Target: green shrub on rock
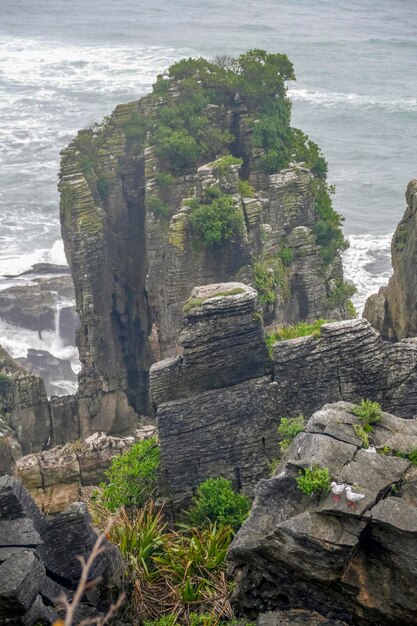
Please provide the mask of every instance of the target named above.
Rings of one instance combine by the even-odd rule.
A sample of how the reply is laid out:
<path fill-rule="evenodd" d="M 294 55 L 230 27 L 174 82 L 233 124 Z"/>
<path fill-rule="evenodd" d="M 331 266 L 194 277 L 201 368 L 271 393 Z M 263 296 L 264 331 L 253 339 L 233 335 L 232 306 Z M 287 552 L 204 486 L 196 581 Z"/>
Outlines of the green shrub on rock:
<path fill-rule="evenodd" d="M 209 192 L 204 202 L 200 203 L 193 203 L 192 210 L 190 217 L 190 222 L 194 235 L 204 243 L 207 247 L 211 248 L 219 246 L 223 243 L 241 235 L 243 232 L 244 224 L 242 211 L 235 204 L 233 197 L 230 195 L 220 193 L 217 197 L 213 197 L 213 192 Z"/>
<path fill-rule="evenodd" d="M 315 464 L 314 466 L 300 470 L 299 474 L 296 478 L 297 485 L 300 490 L 307 495 L 316 495 L 321 496 L 325 494 L 330 490 L 331 479 L 328 467 L 321 467 Z"/>
<path fill-rule="evenodd" d="M 111 511 L 116 511 L 120 506 L 131 507 L 141 507 L 155 494 L 158 469 L 159 465 L 159 447 L 155 437 L 135 443 L 129 451 L 113 459 L 111 466 L 105 473 L 108 483 L 100 483 L 101 492 L 96 493 L 96 498 L 105 507 Z"/>
<path fill-rule="evenodd" d="M 277 431 L 281 439 L 280 444 L 280 448 L 282 452 L 285 451 L 292 441 L 304 428 L 305 420 L 303 415 L 299 415 L 298 417 L 290 418 L 282 417 L 279 425 Z"/>
<path fill-rule="evenodd" d="M 208 521 L 230 526 L 235 531 L 243 524 L 250 510 L 250 502 L 247 497 L 234 491 L 230 480 L 221 477 L 217 478 L 208 479 L 198 486 L 196 495 L 193 499 L 193 506 L 187 514 L 190 522 L 198 526 L 204 524 Z"/>
<path fill-rule="evenodd" d="M 371 427 L 372 431 L 372 425 L 380 421 L 382 413 L 381 405 L 368 399 L 363 399 L 360 403 L 354 406 L 353 411 L 354 415 L 356 415 L 362 423 L 366 431 L 367 427 Z M 367 432 L 371 432 L 369 429 Z"/>

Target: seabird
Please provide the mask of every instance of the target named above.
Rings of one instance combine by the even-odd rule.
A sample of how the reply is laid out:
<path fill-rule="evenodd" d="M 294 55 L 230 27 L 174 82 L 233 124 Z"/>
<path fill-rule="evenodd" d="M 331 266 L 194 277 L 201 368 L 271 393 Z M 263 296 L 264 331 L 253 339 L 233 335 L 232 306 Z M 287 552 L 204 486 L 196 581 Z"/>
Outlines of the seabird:
<path fill-rule="evenodd" d="M 339 484 L 334 481 L 331 484 L 332 497 L 334 501 L 340 501 L 340 497 L 343 492 L 344 492 L 345 488 L 345 484 Z"/>
<path fill-rule="evenodd" d="M 365 497 L 365 494 L 358 493 L 352 492 L 351 487 L 347 485 L 346 490 L 346 495 L 348 502 L 348 506 L 352 508 L 356 507 L 357 502 Z"/>

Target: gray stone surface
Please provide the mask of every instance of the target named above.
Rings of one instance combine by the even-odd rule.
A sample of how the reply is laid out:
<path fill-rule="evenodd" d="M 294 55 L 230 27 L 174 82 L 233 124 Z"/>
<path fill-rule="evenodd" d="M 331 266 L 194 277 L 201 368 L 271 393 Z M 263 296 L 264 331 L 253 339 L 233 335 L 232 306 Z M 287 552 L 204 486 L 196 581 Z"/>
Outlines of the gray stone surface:
<path fill-rule="evenodd" d="M 233 596 L 237 609 L 251 614 L 264 611 L 266 606 L 283 612 L 259 618 L 258 624 L 285 624 L 287 606 L 305 611 L 294 624 L 308 623 L 308 611 L 318 611 L 317 623 L 337 623 L 337 619 L 356 626 L 407 624 L 416 624 L 417 576 L 416 559 L 417 503 L 407 486 L 415 484 L 416 472 L 406 459 L 374 453 L 345 441 L 355 422 L 351 406 L 346 401 L 324 407 L 311 417 L 304 430 L 292 442 L 271 479 L 261 481 L 256 489 L 254 504 L 249 517 L 236 536 L 228 554 L 236 584 Z M 307 495 L 299 490 L 295 480 L 301 467 L 314 464 L 329 468 L 330 477 L 340 483 L 350 484 L 356 492 L 366 495 L 353 509 L 344 494 L 336 501 L 331 493 Z M 384 414 L 369 437 L 378 437 L 382 447 L 391 436 L 396 425 L 402 431 L 415 428 L 415 422 Z M 314 441 L 307 446 L 299 445 L 306 435 Z M 337 461 L 341 444 L 346 458 Z M 328 446 L 323 447 L 321 439 L 328 439 Z M 315 454 L 316 449 L 324 452 Z"/>
<path fill-rule="evenodd" d="M 251 495 L 258 479 L 268 475 L 270 463 L 279 453 L 276 429 L 282 416 L 314 415 L 303 434 L 297 438 L 297 446 L 284 456 L 297 469 L 304 458 L 309 463 L 320 463 L 323 458 L 337 472 L 350 462 L 352 451 L 361 446 L 361 440 L 351 426 L 356 417 L 352 415 L 342 422 L 335 420 L 331 409 L 319 410 L 326 403 L 340 401 L 359 401 L 365 397 L 379 402 L 385 410 L 395 412 L 400 418 L 384 414 L 384 429 L 377 427 L 374 434 L 375 445 L 406 452 L 416 447 L 417 427 L 415 421 L 405 426 L 402 417 L 412 418 L 416 415 L 417 397 L 417 343 L 407 341 L 394 344 L 384 341 L 366 320 L 352 320 L 323 324 L 320 337 L 309 336 L 274 343 L 269 360 L 265 345 L 261 321 L 253 290 L 243 285 L 241 293 L 206 299 L 187 311 L 179 337 L 178 356 L 155 364 L 151 368 L 151 398 L 157 417 L 164 477 L 164 493 L 173 499 L 175 506 L 182 507 L 199 483 L 209 477 L 223 475 L 233 480 L 236 487 Z M 213 295 L 236 288 L 236 283 L 207 286 L 194 292 L 197 299 L 199 293 Z M 396 459 L 391 462 L 401 469 L 403 461 Z"/>

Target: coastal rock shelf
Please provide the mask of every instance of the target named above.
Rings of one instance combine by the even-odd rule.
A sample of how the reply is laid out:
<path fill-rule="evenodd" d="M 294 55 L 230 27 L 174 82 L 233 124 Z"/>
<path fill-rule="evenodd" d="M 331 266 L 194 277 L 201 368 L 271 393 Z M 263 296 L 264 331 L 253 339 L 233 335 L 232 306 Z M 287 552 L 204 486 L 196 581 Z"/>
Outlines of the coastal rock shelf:
<path fill-rule="evenodd" d="M 255 501 L 250 515 L 232 543 L 229 558 L 236 582 L 233 598 L 236 606 L 250 615 L 266 610 L 275 610 L 287 607 L 316 610 L 329 619 L 329 624 L 337 624 L 339 620 L 357 626 L 373 624 L 388 626 L 417 623 L 415 608 L 417 601 L 416 583 L 417 471 L 407 458 L 378 454 L 375 449 L 366 449 L 352 427 L 358 421 L 349 403 L 340 402 L 324 407 L 314 414 L 286 451 L 272 478 L 260 482 L 255 491 Z M 350 506 L 344 493 L 338 500 L 331 493 L 306 495 L 297 486 L 296 479 L 302 469 L 317 465 L 328 468 L 330 476 L 339 483 L 349 484 L 366 496 L 354 507 Z M 384 413 L 371 434 L 379 451 L 398 450 L 410 439 L 416 441 L 417 423 Z M 271 613 L 268 619 L 262 617 L 258 624 L 278 624 Z"/>

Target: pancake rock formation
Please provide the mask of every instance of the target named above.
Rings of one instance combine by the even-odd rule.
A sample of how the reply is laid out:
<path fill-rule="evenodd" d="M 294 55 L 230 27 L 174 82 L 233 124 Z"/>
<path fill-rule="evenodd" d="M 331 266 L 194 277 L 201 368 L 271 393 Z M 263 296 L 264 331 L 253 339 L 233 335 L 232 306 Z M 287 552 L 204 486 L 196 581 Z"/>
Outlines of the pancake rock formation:
<path fill-rule="evenodd" d="M 161 452 L 162 490 L 178 509 L 183 507 L 199 483 L 210 477 L 223 476 L 232 480 L 236 487 L 251 495 L 257 482 L 268 474 L 270 461 L 278 454 L 276 429 L 282 416 L 310 416 L 326 403 L 342 400 L 356 402 L 364 398 L 378 401 L 384 409 L 405 418 L 415 417 L 417 402 L 417 341 L 407 340 L 395 344 L 384 341 L 366 320 L 360 319 L 323 324 L 319 337 L 312 335 L 284 341 L 276 341 L 267 353 L 261 311 L 255 290 L 241 283 L 224 283 L 196 288 L 184 308 L 184 319 L 178 342 L 179 355 L 154 364 L 151 369 L 151 399 L 156 413 Z"/>
<path fill-rule="evenodd" d="M 89 433 L 99 430 L 121 433 L 126 426 L 134 427 L 135 416 L 149 413 L 149 370 L 153 362 L 175 356 L 177 335 L 182 321 L 182 305 L 195 285 L 241 280 L 258 288 L 267 323 L 323 318 L 340 319 L 348 317 L 349 288 L 344 285 L 340 251 L 345 245 L 340 229 L 341 218 L 332 209 L 325 177 L 325 162 L 318 149 L 302 132 L 289 129 L 290 104 L 285 95 L 285 80 L 293 78 L 291 63 L 283 58 L 285 71 L 275 72 L 275 85 L 270 93 L 256 96 L 253 84 L 246 97 L 243 89 L 227 85 L 245 79 L 245 68 L 238 74 L 202 60 L 182 61 L 157 80 L 152 93 L 138 101 L 121 105 L 100 125 L 80 133 L 62 154 L 59 188 L 61 193 L 60 214 L 65 248 L 75 287 L 76 305 L 80 320 L 77 341 L 82 365 L 77 398 L 81 419 Z M 275 167 L 267 159 L 279 153 L 269 153 L 260 113 L 267 97 L 271 99 L 272 124 L 282 125 L 284 160 Z M 254 51 L 247 56 L 262 68 L 280 56 Z M 119 406 L 116 417 L 111 422 L 105 405 L 114 402 Z M 219 211 L 230 220 L 219 229 L 215 213 Z M 279 103 L 284 113 L 281 122 L 275 108 Z M 96 425 L 104 411 L 108 417 Z"/>

